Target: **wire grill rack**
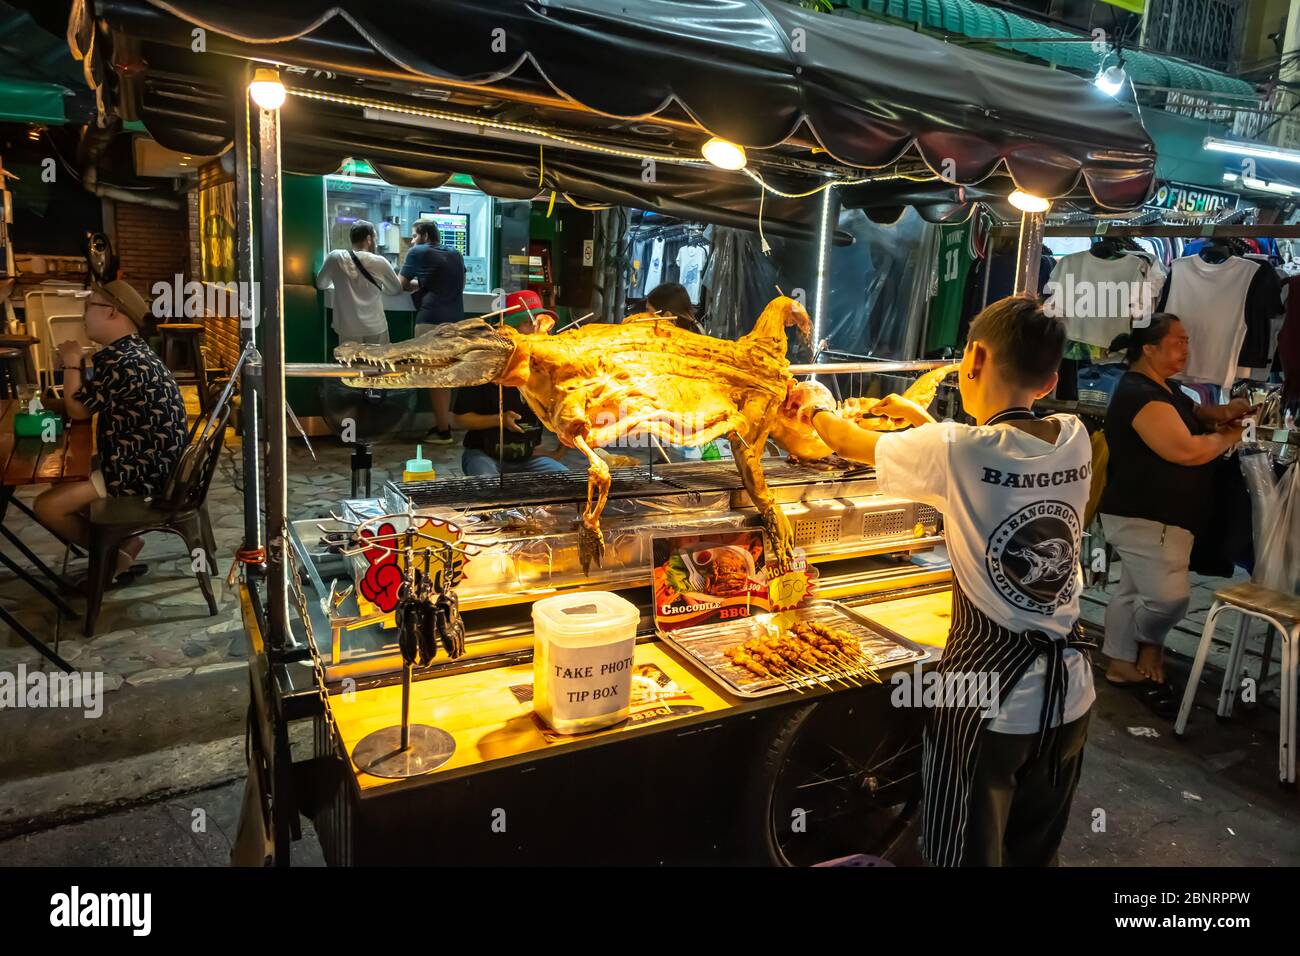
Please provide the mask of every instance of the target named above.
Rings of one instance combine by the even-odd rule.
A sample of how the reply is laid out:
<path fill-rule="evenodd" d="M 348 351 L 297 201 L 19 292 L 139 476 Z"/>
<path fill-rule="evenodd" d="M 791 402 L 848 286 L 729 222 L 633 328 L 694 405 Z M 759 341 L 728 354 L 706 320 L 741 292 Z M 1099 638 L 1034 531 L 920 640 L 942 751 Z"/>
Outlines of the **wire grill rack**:
<path fill-rule="evenodd" d="M 515 505 L 542 505 L 586 502 L 587 476 L 585 470 L 537 474 L 519 474 L 441 479 L 421 482 L 394 482 L 393 486 L 404 500 L 409 500 L 417 508 L 450 507 L 469 510 Z M 641 498 L 740 490 L 743 484 L 734 463 L 728 459 L 712 462 L 691 462 L 611 469 L 610 499 Z M 839 481 L 850 475 L 866 474 L 862 468 L 837 467 L 829 470 L 770 459 L 763 464 L 768 484 L 775 487 L 825 481 Z"/>

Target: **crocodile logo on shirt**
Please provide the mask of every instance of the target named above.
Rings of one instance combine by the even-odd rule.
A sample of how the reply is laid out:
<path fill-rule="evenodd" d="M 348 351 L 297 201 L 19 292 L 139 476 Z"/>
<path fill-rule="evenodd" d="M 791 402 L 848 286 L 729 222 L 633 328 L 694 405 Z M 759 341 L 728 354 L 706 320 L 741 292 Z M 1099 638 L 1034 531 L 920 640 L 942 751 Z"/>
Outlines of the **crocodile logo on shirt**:
<path fill-rule="evenodd" d="M 1072 506 L 1062 501 L 1048 500 L 1036 502 L 1020 509 L 1003 521 L 989 537 L 986 552 L 986 568 L 992 585 L 1009 603 L 1020 609 L 1050 615 L 1073 599 L 1078 577 L 1076 573 L 1081 526 L 1078 514 Z"/>

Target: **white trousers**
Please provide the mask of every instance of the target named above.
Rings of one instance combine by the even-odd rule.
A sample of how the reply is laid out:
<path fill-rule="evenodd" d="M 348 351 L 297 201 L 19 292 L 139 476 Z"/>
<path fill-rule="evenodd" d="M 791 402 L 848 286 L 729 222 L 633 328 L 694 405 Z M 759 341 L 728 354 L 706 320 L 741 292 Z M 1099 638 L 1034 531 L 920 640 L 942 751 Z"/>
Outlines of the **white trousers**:
<path fill-rule="evenodd" d="M 1190 600 L 1189 563 L 1194 537 L 1187 529 L 1144 519 L 1102 514 L 1101 519 L 1107 542 L 1113 547 L 1121 562 L 1121 577 L 1117 588 L 1110 598 L 1105 614 L 1105 636 L 1103 651 L 1108 658 L 1136 662 L 1140 644 L 1163 645 L 1170 630 L 1184 617 Z"/>

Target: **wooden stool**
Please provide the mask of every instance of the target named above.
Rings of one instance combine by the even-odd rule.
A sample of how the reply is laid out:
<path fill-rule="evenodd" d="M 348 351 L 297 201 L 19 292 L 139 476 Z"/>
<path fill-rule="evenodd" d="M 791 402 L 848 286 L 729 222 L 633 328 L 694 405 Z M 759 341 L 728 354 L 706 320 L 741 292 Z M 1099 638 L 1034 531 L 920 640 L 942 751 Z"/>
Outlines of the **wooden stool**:
<path fill-rule="evenodd" d="M 20 377 L 19 363 L 23 361 L 25 357 L 23 351 L 17 348 L 5 348 L 0 348 L 0 397 L 17 399 L 19 392 L 18 388 Z"/>
<path fill-rule="evenodd" d="M 162 338 L 162 358 L 165 365 L 176 374 L 177 384 L 194 384 L 197 388 L 201 410 L 206 415 L 210 402 L 208 391 L 207 372 L 202 350 L 204 326 L 200 324 L 184 323 L 168 323 L 157 326 Z M 178 355 L 182 363 L 177 364 Z"/>
<path fill-rule="evenodd" d="M 1230 716 L 1239 682 L 1246 635 L 1245 618 L 1264 620 L 1282 636 L 1280 736 L 1279 745 L 1279 780 L 1289 784 L 1295 781 L 1296 758 L 1295 751 L 1296 723 L 1297 659 L 1300 654 L 1300 596 L 1279 592 L 1247 582 L 1219 589 L 1208 614 L 1175 726 L 1175 735 L 1183 736 L 1199 681 L 1209 652 L 1217 617 L 1224 611 L 1234 610 L 1243 616 L 1243 626 L 1238 627 L 1231 645 L 1220 691 L 1217 713 L 1222 717 Z"/>

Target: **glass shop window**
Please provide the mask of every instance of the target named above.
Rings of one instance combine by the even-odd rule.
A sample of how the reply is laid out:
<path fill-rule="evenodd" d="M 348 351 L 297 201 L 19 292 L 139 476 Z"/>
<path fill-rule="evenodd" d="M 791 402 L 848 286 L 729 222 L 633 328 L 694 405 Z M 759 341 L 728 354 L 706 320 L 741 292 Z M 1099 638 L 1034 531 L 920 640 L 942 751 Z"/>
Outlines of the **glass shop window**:
<path fill-rule="evenodd" d="M 466 292 L 488 293 L 491 289 L 494 230 L 494 200 L 476 189 L 451 184 L 434 190 L 410 189 L 391 185 L 378 178 L 368 164 L 360 161 L 347 161 L 341 174 L 326 176 L 326 230 L 330 249 L 344 249 L 350 246 L 349 232 L 357 220 L 367 220 L 376 226 L 376 252 L 388 258 L 395 270 L 400 268 L 411 245 L 415 222 L 430 219 L 437 224 L 443 243 L 461 252 L 466 266 Z M 453 181 L 471 182 L 463 177 L 453 177 Z"/>

